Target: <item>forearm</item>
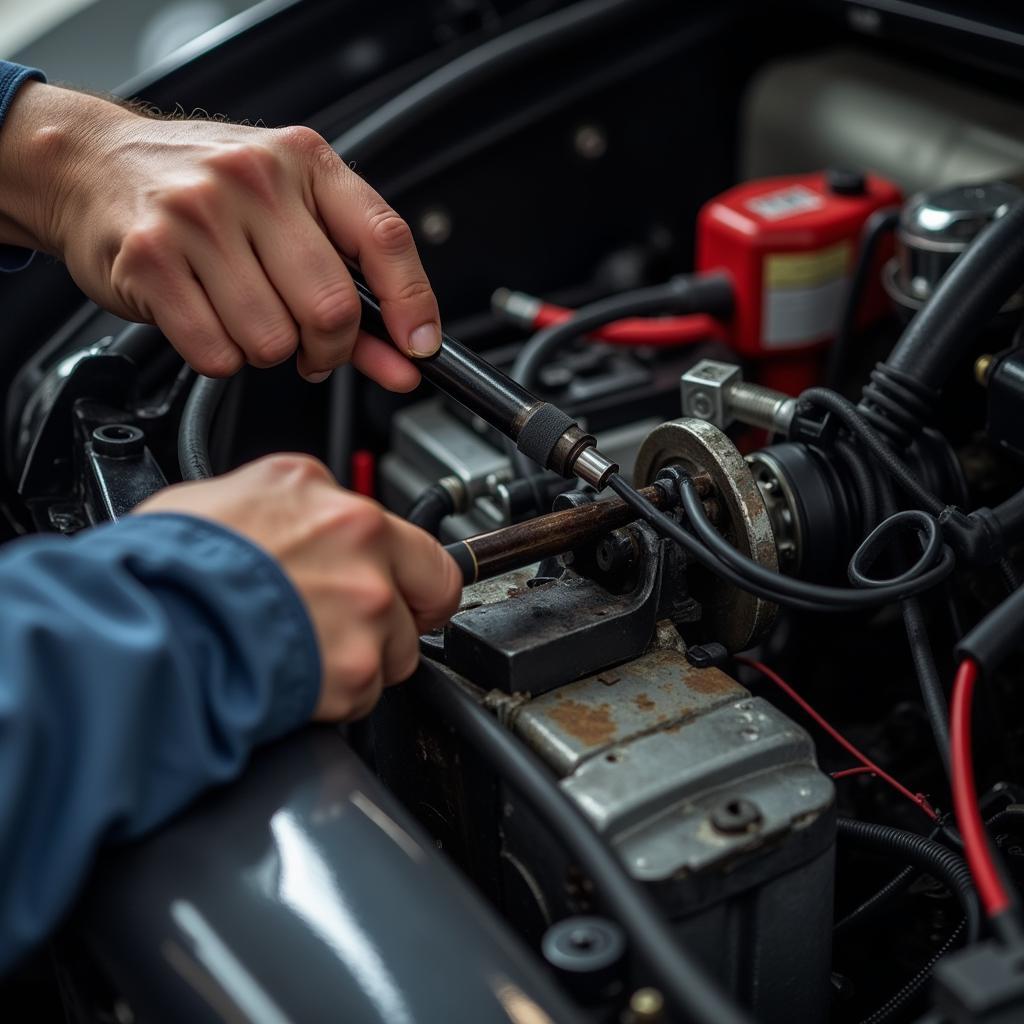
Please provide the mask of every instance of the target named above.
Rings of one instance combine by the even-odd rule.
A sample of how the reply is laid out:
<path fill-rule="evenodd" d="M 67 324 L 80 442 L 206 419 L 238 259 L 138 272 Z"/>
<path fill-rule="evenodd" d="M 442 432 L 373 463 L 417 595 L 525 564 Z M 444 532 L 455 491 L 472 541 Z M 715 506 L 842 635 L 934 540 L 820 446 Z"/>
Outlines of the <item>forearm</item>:
<path fill-rule="evenodd" d="M 98 844 L 104 839 L 132 836 L 164 820 L 204 788 L 237 775 L 252 747 L 306 720 L 311 713 L 319 685 L 319 663 L 312 629 L 302 604 L 273 562 L 244 539 L 200 520 L 143 516 L 74 539 L 40 538 L 15 543 L 0 561 L 0 906 L 0 971 L 46 934 L 70 902 Z"/>

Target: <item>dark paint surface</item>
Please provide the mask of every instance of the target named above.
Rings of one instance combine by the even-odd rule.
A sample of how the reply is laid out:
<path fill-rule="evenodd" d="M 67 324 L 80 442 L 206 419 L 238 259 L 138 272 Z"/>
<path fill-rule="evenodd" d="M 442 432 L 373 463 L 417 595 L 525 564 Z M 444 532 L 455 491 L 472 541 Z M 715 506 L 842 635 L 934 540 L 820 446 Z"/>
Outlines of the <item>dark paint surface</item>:
<path fill-rule="evenodd" d="M 310 729 L 258 754 L 242 781 L 209 796 L 158 835 L 109 856 L 90 890 L 80 918 L 92 946 L 139 1021 L 336 1021 L 399 1024 L 422 1022 L 572 1022 L 579 1017 L 535 961 L 440 855 L 432 842 L 356 756 L 336 729 Z"/>

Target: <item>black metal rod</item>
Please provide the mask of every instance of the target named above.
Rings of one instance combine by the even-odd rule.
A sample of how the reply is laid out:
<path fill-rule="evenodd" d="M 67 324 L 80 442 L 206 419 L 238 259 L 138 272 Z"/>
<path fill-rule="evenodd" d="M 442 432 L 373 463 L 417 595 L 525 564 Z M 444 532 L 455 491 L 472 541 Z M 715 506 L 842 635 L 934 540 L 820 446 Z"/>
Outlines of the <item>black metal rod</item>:
<path fill-rule="evenodd" d="M 434 355 L 416 359 L 415 364 L 425 378 L 510 439 L 515 440 L 521 427 L 541 402 L 530 392 L 481 357 L 447 335 L 442 333 L 442 345 Z M 384 340 L 392 340 L 383 319 L 378 300 L 362 282 L 356 279 L 355 283 L 362 305 L 362 328 L 369 333 Z"/>

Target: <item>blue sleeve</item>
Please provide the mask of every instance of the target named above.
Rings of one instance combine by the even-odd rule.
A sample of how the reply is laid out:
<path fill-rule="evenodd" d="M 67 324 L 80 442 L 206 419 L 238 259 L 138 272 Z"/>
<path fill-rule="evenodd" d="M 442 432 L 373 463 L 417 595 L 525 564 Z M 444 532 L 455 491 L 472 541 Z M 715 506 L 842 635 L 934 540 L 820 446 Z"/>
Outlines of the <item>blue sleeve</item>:
<path fill-rule="evenodd" d="M 310 718 L 319 689 L 320 665 L 315 636 L 304 604 L 277 564 L 263 551 L 232 532 L 203 520 L 179 515 L 141 515 L 73 537 L 34 537 L 10 543 L 0 555 L 0 974 L 47 934 L 70 904 L 100 842 L 135 837 L 179 810 L 204 788 L 239 774 L 253 745 L 277 737 Z"/>
<path fill-rule="evenodd" d="M 17 90 L 28 80 L 45 81 L 45 77 L 41 71 L 10 62 L 0 60 L 0 129 Z M 0 245 L 0 272 L 22 269 L 31 260 L 33 253 L 23 248 Z M 4 139 L 0 134 L 0 146 Z"/>

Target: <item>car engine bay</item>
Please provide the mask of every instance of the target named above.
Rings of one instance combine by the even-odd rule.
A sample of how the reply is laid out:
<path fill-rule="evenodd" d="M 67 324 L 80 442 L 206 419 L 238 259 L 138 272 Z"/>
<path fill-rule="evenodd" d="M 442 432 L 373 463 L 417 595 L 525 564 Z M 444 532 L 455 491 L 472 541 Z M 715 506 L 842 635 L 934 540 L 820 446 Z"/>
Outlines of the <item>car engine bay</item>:
<path fill-rule="evenodd" d="M 392 395 L 346 367 L 315 387 L 286 365 L 214 383 L 195 376 L 152 326 L 128 324 L 86 302 L 61 266 L 45 259 L 0 286 L 5 438 L 0 540 L 43 530 L 68 534 L 121 517 L 166 483 L 219 473 L 273 450 L 312 452 L 340 481 L 439 536 L 467 574 L 462 606 L 443 630 L 422 638 L 422 669 L 362 722 L 283 741 L 260 753 L 246 774 L 143 842 L 109 852 L 50 953 L 67 1021 L 194 1020 L 726 1022 L 998 1022 L 1024 1019 L 1024 964 L 1016 920 L 1024 842 L 1021 542 L 1024 538 L 1024 104 L 1021 35 L 1001 5 L 811 2 L 693 5 L 634 0 L 394 3 L 394 10 L 310 0 L 274 6 L 236 35 L 142 84 L 147 103 L 315 127 L 408 220 L 440 301 L 445 332 L 566 419 L 537 425 L 517 449 L 491 399 L 469 407 L 426 379 L 413 395 Z M 273 53 L 275 77 L 257 72 Z"/>

